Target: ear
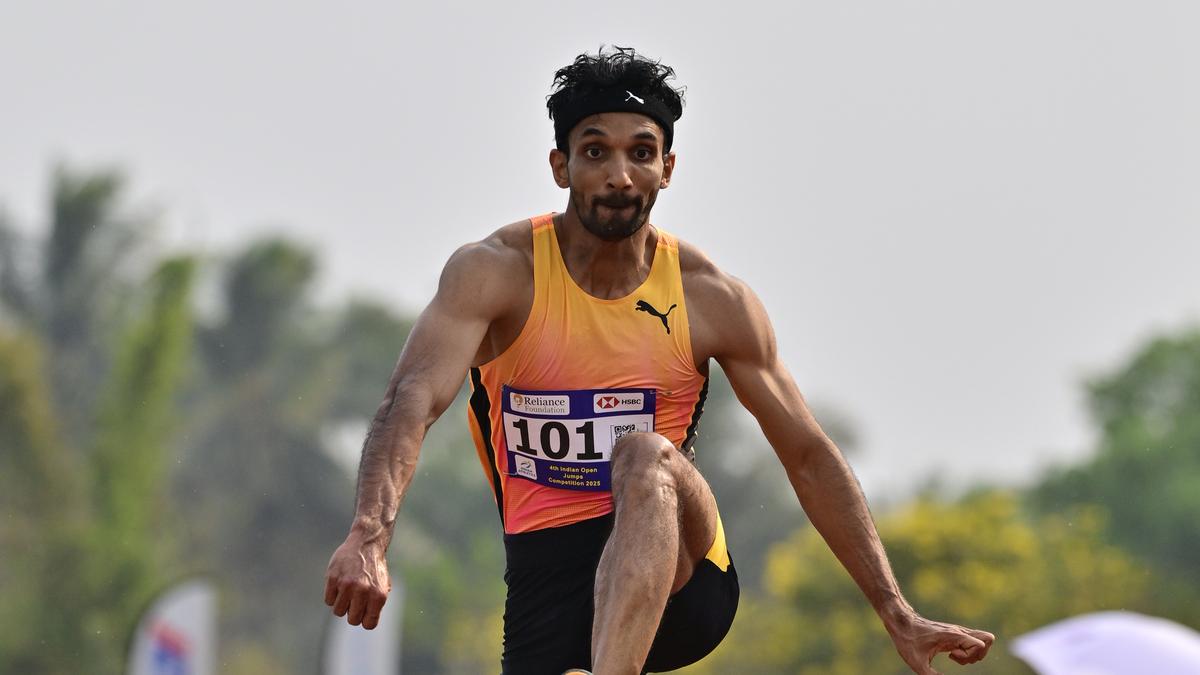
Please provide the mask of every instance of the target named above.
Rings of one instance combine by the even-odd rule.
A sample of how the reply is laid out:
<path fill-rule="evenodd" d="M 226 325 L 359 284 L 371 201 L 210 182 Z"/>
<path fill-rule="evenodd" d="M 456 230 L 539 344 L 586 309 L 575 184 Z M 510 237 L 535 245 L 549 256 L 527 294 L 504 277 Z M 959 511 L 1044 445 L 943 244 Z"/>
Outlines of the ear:
<path fill-rule="evenodd" d="M 669 185 L 676 161 L 676 155 L 674 151 L 667 153 L 663 160 L 663 174 L 660 183 L 660 189 L 666 189 Z"/>
<path fill-rule="evenodd" d="M 549 160 L 554 180 L 558 187 L 565 189 L 570 187 L 568 168 L 568 156 L 560 150 L 556 148 L 550 151 Z"/>

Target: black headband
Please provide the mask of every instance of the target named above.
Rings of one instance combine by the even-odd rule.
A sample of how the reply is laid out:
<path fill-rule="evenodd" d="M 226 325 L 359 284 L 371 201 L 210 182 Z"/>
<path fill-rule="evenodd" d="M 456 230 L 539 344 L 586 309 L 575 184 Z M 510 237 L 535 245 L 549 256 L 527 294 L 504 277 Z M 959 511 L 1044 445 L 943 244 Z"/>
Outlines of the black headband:
<path fill-rule="evenodd" d="M 609 112 L 628 112 L 639 113 L 649 117 L 659 124 L 664 133 L 664 152 L 670 150 L 673 139 L 673 123 L 677 118 L 662 101 L 645 93 L 622 89 L 604 89 L 587 93 L 567 101 L 556 112 L 554 120 L 555 136 L 558 147 L 567 148 L 567 138 L 571 130 L 583 119 L 594 114 Z"/>

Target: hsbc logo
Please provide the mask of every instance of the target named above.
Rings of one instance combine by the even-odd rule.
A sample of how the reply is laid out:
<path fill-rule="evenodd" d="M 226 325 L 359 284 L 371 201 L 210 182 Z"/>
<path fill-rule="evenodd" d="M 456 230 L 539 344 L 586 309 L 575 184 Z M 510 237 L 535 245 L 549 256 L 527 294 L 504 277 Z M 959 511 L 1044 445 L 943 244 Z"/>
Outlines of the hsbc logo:
<path fill-rule="evenodd" d="M 594 394 L 594 412 L 599 413 L 605 412 L 642 411 L 645 406 L 644 393 L 614 392 L 612 393 L 600 393 Z"/>

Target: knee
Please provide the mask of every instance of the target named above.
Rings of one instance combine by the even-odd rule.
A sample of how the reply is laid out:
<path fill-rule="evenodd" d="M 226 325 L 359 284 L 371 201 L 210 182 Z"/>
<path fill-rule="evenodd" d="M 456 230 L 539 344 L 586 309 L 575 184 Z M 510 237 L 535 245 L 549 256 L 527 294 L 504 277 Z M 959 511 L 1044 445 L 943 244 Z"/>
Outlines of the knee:
<path fill-rule="evenodd" d="M 612 450 L 611 467 L 614 498 L 619 498 L 620 494 L 635 489 L 654 489 L 673 486 L 671 466 L 678 452 L 672 443 L 659 434 L 650 432 L 638 432 L 622 436 Z"/>

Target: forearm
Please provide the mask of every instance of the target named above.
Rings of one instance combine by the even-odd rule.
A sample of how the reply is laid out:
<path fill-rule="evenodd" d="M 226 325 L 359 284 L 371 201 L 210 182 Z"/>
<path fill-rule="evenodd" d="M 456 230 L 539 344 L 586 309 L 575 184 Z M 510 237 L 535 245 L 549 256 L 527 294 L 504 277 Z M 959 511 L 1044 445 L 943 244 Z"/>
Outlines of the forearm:
<path fill-rule="evenodd" d="M 839 451 L 828 439 L 820 439 L 820 447 L 805 454 L 808 460 L 788 472 L 789 479 L 809 519 L 886 624 L 912 610 L 903 597 L 885 553 L 859 483 Z"/>
<path fill-rule="evenodd" d="M 420 447 L 426 433 L 436 416 L 431 413 L 433 395 L 415 386 L 400 384 L 390 388 L 374 418 L 365 440 L 359 467 L 355 515 L 350 535 L 359 537 L 364 544 L 379 544 L 386 550 L 391 538 L 398 511 L 416 470 Z"/>

